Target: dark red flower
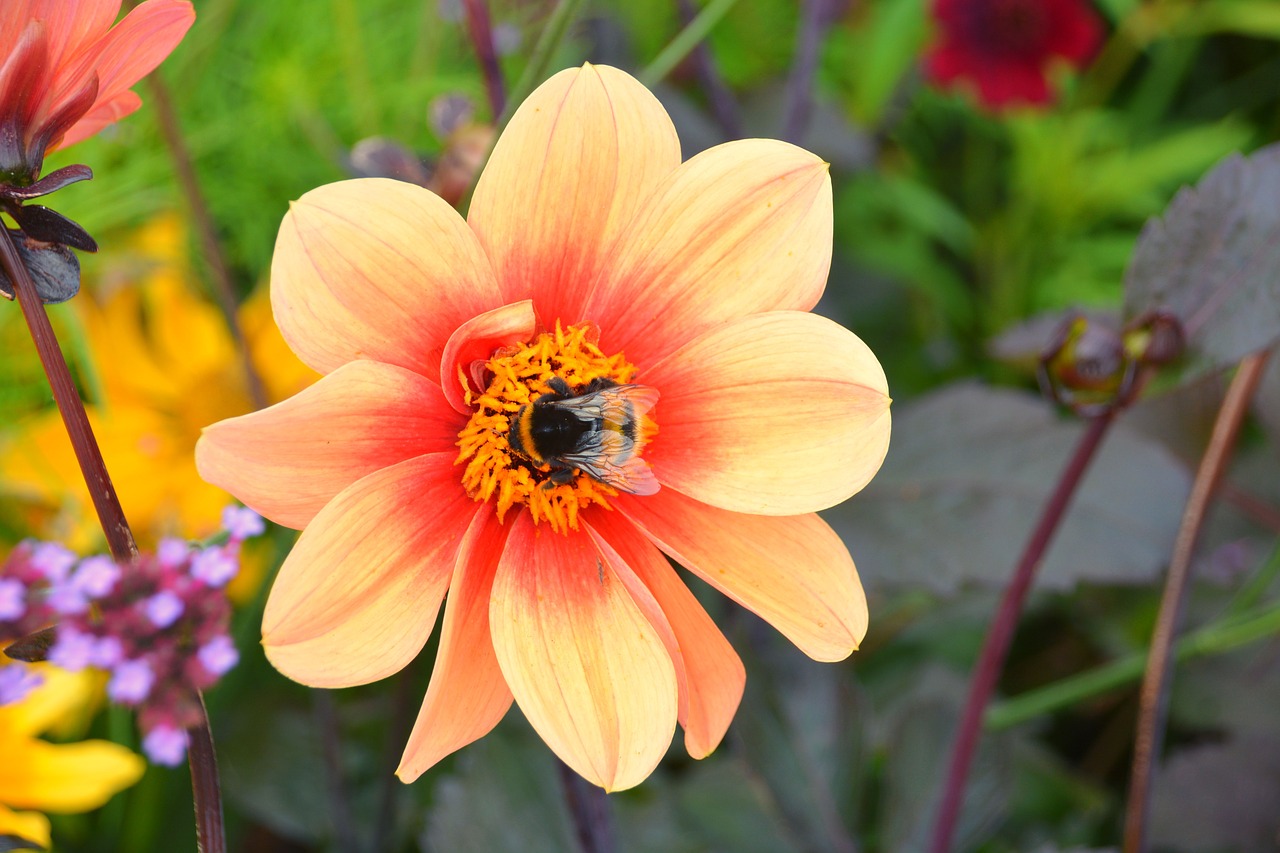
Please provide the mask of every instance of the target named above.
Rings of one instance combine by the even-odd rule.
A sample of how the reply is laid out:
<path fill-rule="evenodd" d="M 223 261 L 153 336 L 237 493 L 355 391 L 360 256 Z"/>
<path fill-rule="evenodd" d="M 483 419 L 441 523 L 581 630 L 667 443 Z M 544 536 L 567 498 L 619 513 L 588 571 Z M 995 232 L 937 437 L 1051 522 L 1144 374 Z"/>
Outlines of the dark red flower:
<path fill-rule="evenodd" d="M 1045 75 L 1054 61 L 1064 61 L 1079 69 L 1095 54 L 1103 34 L 1103 24 L 1087 0 L 932 0 L 932 12 L 938 28 L 937 37 L 923 61 L 928 79 L 944 87 L 974 86 L 981 103 L 994 111 L 1021 104 L 1046 104 L 1053 98 Z"/>

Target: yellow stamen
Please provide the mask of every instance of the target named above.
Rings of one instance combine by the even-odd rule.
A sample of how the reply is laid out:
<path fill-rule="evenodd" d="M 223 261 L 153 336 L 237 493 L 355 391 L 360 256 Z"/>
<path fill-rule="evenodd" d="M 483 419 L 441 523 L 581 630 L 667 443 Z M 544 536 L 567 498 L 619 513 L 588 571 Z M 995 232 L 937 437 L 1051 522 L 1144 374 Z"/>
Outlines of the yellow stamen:
<path fill-rule="evenodd" d="M 590 338 L 590 326 L 561 327 L 558 322 L 554 331 L 543 332 L 527 344 L 501 349 L 485 364 L 491 378 L 485 391 L 473 400 L 468 396 L 467 402 L 475 406 L 474 414 L 459 435 L 457 464 L 465 464 L 461 482 L 475 501 L 495 500 L 499 521 L 514 506 L 526 504 L 535 523 L 545 522 L 560 533 L 578 529 L 581 509 L 594 504 L 609 510 L 608 499 L 617 495 L 617 490 L 577 470 L 571 482 L 562 484 L 550 482 L 551 467 L 536 464 L 512 451 L 508 437 L 516 413 L 550 390 L 548 383 L 554 376 L 562 379 L 576 389 L 602 377 L 624 385 L 632 380 L 636 369 L 620 354 L 606 356 Z M 646 418 L 645 432 L 653 428 Z"/>

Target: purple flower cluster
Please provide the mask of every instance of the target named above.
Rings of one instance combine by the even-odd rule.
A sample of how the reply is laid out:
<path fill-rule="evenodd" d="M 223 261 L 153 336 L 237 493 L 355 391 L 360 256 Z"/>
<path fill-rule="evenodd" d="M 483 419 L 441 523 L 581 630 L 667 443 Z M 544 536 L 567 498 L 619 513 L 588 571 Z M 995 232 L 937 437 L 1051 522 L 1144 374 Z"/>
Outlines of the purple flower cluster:
<path fill-rule="evenodd" d="M 105 556 L 82 558 L 54 543 L 22 543 L 0 567 L 0 642 L 26 636 L 56 623 L 56 638 L 48 652 L 48 661 L 71 672 L 94 666 L 109 673 L 107 692 L 112 701 L 138 708 L 144 750 L 156 764 L 177 765 L 186 754 L 186 729 L 201 719 L 195 691 L 207 689 L 238 662 L 239 654 L 227 632 L 231 607 L 222 589 L 238 572 L 240 543 L 263 532 L 263 520 L 250 510 L 231 506 L 222 515 L 228 542 L 201 549 L 177 539 L 162 540 L 155 554 L 144 554 L 133 565 L 121 566 Z M 4 667 L 15 671 L 0 686 L 0 701 L 15 701 L 35 686 L 32 679 L 20 677 L 18 667 Z"/>

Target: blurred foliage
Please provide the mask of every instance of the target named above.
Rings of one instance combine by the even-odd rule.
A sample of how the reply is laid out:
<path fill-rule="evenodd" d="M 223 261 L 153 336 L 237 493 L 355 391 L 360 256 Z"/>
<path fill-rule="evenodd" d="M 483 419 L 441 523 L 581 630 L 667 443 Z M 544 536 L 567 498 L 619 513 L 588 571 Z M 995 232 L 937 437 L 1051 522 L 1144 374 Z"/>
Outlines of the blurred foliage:
<path fill-rule="evenodd" d="M 1274 172 L 1248 177 L 1260 157 L 1214 165 L 1280 138 L 1280 9 L 1270 0 L 1099 0 L 1111 31 L 1102 53 L 1079 77 L 1057 76 L 1060 99 L 1051 109 L 990 117 L 965 97 L 927 89 L 917 66 L 931 33 L 926 0 L 845 2 L 823 36 L 805 145 L 834 164 L 836 255 L 823 310 L 864 337 L 884 363 L 897 406 L 894 445 L 881 477 L 830 517 L 849 542 L 871 594 L 872 627 L 863 649 L 845 664 L 816 666 L 753 618 L 708 595 L 705 600 L 747 662 L 749 693 L 723 747 L 696 763 L 677 745 L 650 782 L 611 798 L 621 851 L 894 853 L 922 849 L 965 680 L 1007 573 L 1079 428 L 1034 396 L 1029 364 L 1064 308 L 1083 307 L 1114 317 L 1144 309 L 1143 286 L 1203 277 L 1241 260 L 1199 252 L 1178 256 L 1199 230 L 1253 204 L 1254 242 L 1276 251 Z M 429 160 L 443 149 L 429 113 L 436 98 L 461 94 L 487 119 L 484 90 L 455 0 L 318 0 L 308 3 L 196 0 L 198 23 L 160 72 L 170 91 L 253 335 L 268 334 L 261 298 L 277 227 L 290 199 L 348 174 L 349 150 L 362 139 L 382 136 Z M 347 850 L 346 834 L 400 851 L 559 851 L 576 849 L 553 758 L 514 712 L 497 732 L 407 787 L 387 780 L 426 682 L 422 665 L 387 683 L 333 693 L 335 725 L 313 697 L 272 670 L 257 646 L 263 588 L 247 590 L 235 627 L 243 662 L 208 699 L 220 748 L 232 850 Z M 169 234 L 183 269 L 160 297 L 130 248 L 185 207 L 146 83 L 143 110 L 98 137 L 50 159 L 49 168 L 87 162 L 96 178 L 58 193 L 57 207 L 98 237 L 100 256 L 82 256 L 86 292 L 52 312 L 87 397 L 121 417 L 129 408 L 163 420 L 171 455 L 142 459 L 122 480 L 143 482 L 161 497 L 126 496 L 126 512 L 175 511 L 197 536 L 203 510 L 175 507 L 162 487 L 202 424 L 250 407 L 207 285 L 207 264 L 187 228 Z M 1016 697 L 1145 650 L 1186 485 L 1221 394 L 1222 376 L 1204 373 L 1131 411 L 1078 497 L 1019 632 L 1000 690 Z M 1186 664 L 1175 680 L 1167 769 L 1157 787 L 1154 835 L 1164 850 L 1255 851 L 1275 842 L 1279 750 L 1274 723 L 1280 673 L 1275 633 L 1262 643 Z M 1108 850 L 1117 838 L 1137 699 L 1131 680 L 985 738 L 968 793 L 959 849 L 987 852 Z M 1187 624 L 1228 625 L 1245 610 L 1274 607 L 1280 588 L 1269 552 L 1280 504 L 1280 370 L 1272 369 L 1257 403 L 1258 417 L 1207 534 Z M 16 310 L 1 310 L 0 541 L 92 530 L 83 504 L 33 487 L 22 471 L 64 458 L 42 376 Z M 801 10 L 796 0 L 740 0 L 710 35 L 706 47 L 749 133 L 780 136 Z M 150 768 L 142 782 L 93 815 L 53 818 L 60 851 L 187 850 L 193 833 L 186 771 Z M 597 1 L 559 49 L 555 68 L 589 59 L 639 71 L 666 46 L 681 27 L 675 2 Z M 726 138 L 691 62 L 680 65 L 659 88 L 689 153 Z M 491 0 L 507 82 L 518 79 L 552 4 L 548 0 Z M 90 733 L 136 746 L 128 717 L 112 711 L 98 716 Z M 1276 266 L 1260 260 L 1249 294 L 1270 311 L 1276 306 Z M 1238 325 L 1224 323 L 1209 343 L 1215 370 L 1238 355 Z M 106 340 L 92 317 L 114 311 L 133 317 L 134 335 Z M 113 470 L 138 454 L 138 436 L 104 446 Z M 280 531 L 262 561 L 279 562 L 290 536 Z M 1248 346 L 1275 340 L 1273 314 Z M 1222 314 L 1259 319 L 1252 302 Z M 326 755 L 341 741 L 340 781 Z M 122 402 L 122 388 L 151 389 Z"/>

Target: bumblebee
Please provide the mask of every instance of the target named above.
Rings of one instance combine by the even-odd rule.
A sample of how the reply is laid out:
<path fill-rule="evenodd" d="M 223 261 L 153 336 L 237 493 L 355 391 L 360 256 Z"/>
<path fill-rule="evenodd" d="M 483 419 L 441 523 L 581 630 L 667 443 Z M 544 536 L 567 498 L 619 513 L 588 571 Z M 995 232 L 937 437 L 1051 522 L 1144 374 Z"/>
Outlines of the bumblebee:
<path fill-rule="evenodd" d="M 551 390 L 520 409 L 512 420 L 507 440 L 515 453 L 537 465 L 547 465 L 551 470 L 547 483 L 564 484 L 571 483 L 577 470 L 622 492 L 647 495 L 657 492 L 660 486 L 649 467 L 637 454 L 644 442 L 642 419 L 658 401 L 658 392 L 649 386 L 621 385 L 604 378 L 597 379 L 576 391 L 562 378 L 554 377 L 546 383 Z"/>

